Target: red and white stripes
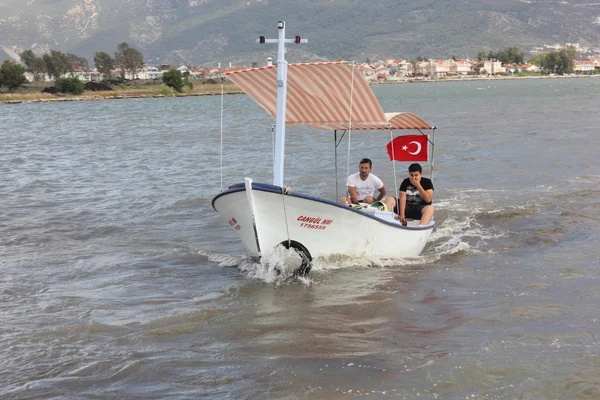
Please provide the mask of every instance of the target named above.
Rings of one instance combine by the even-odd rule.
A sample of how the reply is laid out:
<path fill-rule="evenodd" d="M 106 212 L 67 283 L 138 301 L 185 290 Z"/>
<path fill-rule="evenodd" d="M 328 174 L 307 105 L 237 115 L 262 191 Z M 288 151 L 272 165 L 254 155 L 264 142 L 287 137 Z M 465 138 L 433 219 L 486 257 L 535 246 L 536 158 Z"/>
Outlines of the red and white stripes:
<path fill-rule="evenodd" d="M 431 129 L 430 125 L 414 114 L 406 113 L 396 113 L 384 114 L 373 92 L 354 65 L 342 62 L 293 63 L 288 66 L 287 87 L 286 125 L 307 125 L 322 129 L 351 129 L 355 130 L 372 129 Z M 272 116 L 276 116 L 277 80 L 277 70 L 275 66 L 270 66 L 229 72 L 225 74 L 268 112 Z"/>

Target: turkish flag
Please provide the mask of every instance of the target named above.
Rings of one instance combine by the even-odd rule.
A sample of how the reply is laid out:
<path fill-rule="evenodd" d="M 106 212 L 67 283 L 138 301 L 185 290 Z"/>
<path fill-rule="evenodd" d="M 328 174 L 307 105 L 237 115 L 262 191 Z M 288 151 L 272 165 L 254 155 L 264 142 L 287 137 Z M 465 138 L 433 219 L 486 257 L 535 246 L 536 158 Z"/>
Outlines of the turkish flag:
<path fill-rule="evenodd" d="M 428 161 L 428 144 L 429 142 L 427 133 L 423 135 L 411 135 L 399 136 L 395 138 L 387 144 L 387 151 L 391 161 L 393 160 L 400 161 L 406 161 L 410 162 L 415 161 Z"/>

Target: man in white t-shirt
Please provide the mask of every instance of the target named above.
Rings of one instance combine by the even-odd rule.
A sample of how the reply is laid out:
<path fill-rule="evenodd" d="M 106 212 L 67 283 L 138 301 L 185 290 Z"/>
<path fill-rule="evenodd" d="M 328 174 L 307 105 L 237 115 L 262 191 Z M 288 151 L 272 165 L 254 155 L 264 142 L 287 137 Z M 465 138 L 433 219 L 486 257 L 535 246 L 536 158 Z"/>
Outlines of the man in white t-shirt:
<path fill-rule="evenodd" d="M 371 160 L 367 158 L 362 158 L 359 164 L 359 172 L 349 176 L 346 183 L 349 197 L 340 197 L 340 203 L 345 204 L 357 204 L 362 203 L 371 204 L 376 201 L 380 201 L 386 196 L 386 190 L 381 180 L 375 175 L 370 173 L 372 166 Z M 387 197 L 384 201 L 388 211 L 392 211 L 396 203 L 394 197 Z M 374 198 L 375 190 L 379 191 L 377 197 Z"/>

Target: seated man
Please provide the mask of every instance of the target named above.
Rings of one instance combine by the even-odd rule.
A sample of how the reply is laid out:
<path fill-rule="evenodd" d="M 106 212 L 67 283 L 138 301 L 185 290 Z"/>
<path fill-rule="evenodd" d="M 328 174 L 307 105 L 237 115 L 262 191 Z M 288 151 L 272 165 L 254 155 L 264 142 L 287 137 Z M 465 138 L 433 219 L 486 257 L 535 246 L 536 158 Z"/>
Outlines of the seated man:
<path fill-rule="evenodd" d="M 420 220 L 420 225 L 425 226 L 431 221 L 434 213 L 434 208 L 432 205 L 433 194 L 434 188 L 431 180 L 422 176 L 422 168 L 420 164 L 416 163 L 410 165 L 408 169 L 409 173 L 409 177 L 402 181 L 399 190 L 399 217 L 400 221 L 403 225 L 407 225 L 407 218 Z"/>
<path fill-rule="evenodd" d="M 363 158 L 359 164 L 359 172 L 348 176 L 346 184 L 349 197 L 340 197 L 340 203 L 348 205 L 353 204 L 364 203 L 371 204 L 376 201 L 380 201 L 386 196 L 386 190 L 381 180 L 375 175 L 370 173 L 372 165 L 371 159 Z M 392 211 L 396 202 L 393 197 L 387 197 L 384 201 L 388 211 Z M 375 189 L 379 192 L 375 199 L 374 197 Z"/>

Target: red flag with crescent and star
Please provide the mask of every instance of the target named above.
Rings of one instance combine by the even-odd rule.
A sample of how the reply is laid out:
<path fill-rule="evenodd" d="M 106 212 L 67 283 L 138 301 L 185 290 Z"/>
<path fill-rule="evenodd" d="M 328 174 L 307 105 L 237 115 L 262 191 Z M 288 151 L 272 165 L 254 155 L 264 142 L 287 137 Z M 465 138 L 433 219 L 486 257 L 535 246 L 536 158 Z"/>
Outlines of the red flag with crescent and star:
<path fill-rule="evenodd" d="M 395 138 L 387 144 L 387 151 L 391 161 L 393 160 L 400 161 L 406 161 L 410 162 L 415 161 L 428 161 L 428 154 L 429 156 L 428 145 L 429 142 L 427 133 L 422 135 L 409 135 L 399 136 Z"/>

